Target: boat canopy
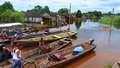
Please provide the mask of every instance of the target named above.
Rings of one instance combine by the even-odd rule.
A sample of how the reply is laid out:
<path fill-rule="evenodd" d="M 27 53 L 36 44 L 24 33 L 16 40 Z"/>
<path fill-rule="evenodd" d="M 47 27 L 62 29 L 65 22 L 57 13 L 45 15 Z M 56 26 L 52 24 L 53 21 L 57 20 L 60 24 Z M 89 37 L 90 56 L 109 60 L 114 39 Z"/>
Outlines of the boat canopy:
<path fill-rule="evenodd" d="M 15 23 L 8 23 L 0 24 L 0 28 L 7 27 L 15 26 L 19 25 L 23 25 L 21 23 L 17 22 Z"/>

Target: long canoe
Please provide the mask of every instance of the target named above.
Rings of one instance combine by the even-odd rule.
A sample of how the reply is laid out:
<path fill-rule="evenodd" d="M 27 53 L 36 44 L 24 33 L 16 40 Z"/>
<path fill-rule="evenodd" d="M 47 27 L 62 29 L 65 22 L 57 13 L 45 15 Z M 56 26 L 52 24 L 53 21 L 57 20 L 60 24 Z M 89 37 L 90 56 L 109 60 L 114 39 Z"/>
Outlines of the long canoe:
<path fill-rule="evenodd" d="M 50 32 L 48 33 L 44 32 L 40 32 L 33 34 L 35 33 L 31 33 L 27 35 L 23 35 L 18 37 L 18 39 L 26 39 L 33 38 L 45 35 L 45 36 L 48 35 L 54 34 L 61 33 L 66 30 L 63 30 L 61 31 Z"/>
<path fill-rule="evenodd" d="M 50 32 L 48 33 L 44 32 L 40 32 L 36 33 L 32 32 L 27 33 L 25 32 L 20 32 L 19 31 L 19 35 L 17 39 L 19 40 L 22 39 L 26 39 L 38 37 L 45 35 L 45 36 L 48 35 L 54 34 L 61 33 L 66 30 L 61 30 L 63 31 Z M 15 34 L 18 34 L 17 32 L 6 32 L 7 36 L 2 36 L 0 33 L 0 38 L 5 39 L 9 39 L 9 41 L 12 39 Z"/>
<path fill-rule="evenodd" d="M 51 47 L 50 50 L 48 49 L 41 50 L 42 53 L 41 54 L 39 54 L 39 51 L 40 49 L 38 47 L 28 51 L 24 53 L 22 53 L 22 55 L 24 58 L 29 58 L 33 56 L 38 56 L 38 55 L 41 55 L 45 53 L 50 53 L 48 51 L 52 52 L 51 51 L 55 51 L 55 50 L 58 50 L 63 48 L 66 47 L 67 45 L 71 43 L 71 40 L 62 39 L 55 41 L 46 45 L 46 47 Z M 2 62 L 0 62 L 0 67 L 2 67 L 2 68 L 10 68 L 12 65 L 13 62 L 12 61 L 11 59 Z M 60 42 L 62 42 L 62 44 Z M 49 50 L 47 51 L 47 50 Z"/>
<path fill-rule="evenodd" d="M 65 31 L 59 33 L 47 35 L 33 38 L 25 39 L 17 40 L 17 43 L 19 43 L 24 46 L 28 45 L 29 46 L 35 44 L 33 45 L 38 45 L 38 43 L 41 39 L 42 37 L 45 43 L 48 42 L 54 41 L 60 39 L 68 37 L 73 36 L 77 34 L 77 32 L 73 31 L 67 31 L 63 32 Z"/>
<path fill-rule="evenodd" d="M 92 51 L 96 48 L 96 45 L 95 44 L 91 44 L 91 45 L 87 43 L 83 44 L 81 44 L 74 46 L 70 47 L 55 51 L 42 55 L 32 58 L 32 59 L 36 60 L 34 62 L 36 66 L 36 67 L 41 68 L 61 68 L 66 65 L 73 62 L 74 61 L 80 58 L 81 57 L 85 56 L 87 54 Z M 78 53 L 78 54 L 73 56 L 72 54 L 73 50 L 77 47 L 79 47 L 80 46 L 84 48 L 84 52 L 82 53 Z M 55 54 L 58 54 L 65 57 L 67 59 L 62 60 L 55 56 Z M 23 68 L 26 67 L 26 63 L 25 65 L 24 63 Z"/>

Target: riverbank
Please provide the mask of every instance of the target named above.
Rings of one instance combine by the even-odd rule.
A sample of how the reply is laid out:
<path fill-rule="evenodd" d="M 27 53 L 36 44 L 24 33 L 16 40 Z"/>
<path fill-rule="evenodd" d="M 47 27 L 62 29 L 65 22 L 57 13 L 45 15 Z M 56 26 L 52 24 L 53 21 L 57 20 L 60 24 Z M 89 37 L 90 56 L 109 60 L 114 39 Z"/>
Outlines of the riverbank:
<path fill-rule="evenodd" d="M 110 16 L 106 16 L 102 18 L 98 21 L 99 23 L 110 24 L 110 25 L 113 24 L 120 24 L 120 16 L 111 16 L 113 17 Z"/>

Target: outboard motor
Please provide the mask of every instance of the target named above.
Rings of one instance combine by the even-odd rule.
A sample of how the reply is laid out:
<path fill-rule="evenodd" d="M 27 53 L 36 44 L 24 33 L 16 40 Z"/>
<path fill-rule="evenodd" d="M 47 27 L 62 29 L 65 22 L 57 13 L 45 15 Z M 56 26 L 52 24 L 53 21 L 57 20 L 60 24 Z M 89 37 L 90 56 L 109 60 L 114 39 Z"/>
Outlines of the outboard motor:
<path fill-rule="evenodd" d="M 96 41 L 94 39 L 90 39 L 90 44 L 89 42 L 90 45 L 94 43 L 92 42 Z"/>

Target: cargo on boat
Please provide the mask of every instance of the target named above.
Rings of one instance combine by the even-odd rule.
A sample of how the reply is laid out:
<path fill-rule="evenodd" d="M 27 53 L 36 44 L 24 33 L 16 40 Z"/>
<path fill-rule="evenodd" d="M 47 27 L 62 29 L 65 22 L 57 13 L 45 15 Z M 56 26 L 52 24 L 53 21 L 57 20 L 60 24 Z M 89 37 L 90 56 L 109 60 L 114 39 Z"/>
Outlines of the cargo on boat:
<path fill-rule="evenodd" d="M 38 45 L 38 43 L 41 39 L 42 37 L 45 43 L 53 41 L 64 38 L 73 36 L 77 34 L 77 32 L 73 31 L 64 31 L 62 32 L 54 34 L 46 35 L 45 35 L 33 38 L 23 39 L 17 40 L 17 43 L 21 44 L 23 46 L 29 46 L 35 44 L 33 45 Z"/>

